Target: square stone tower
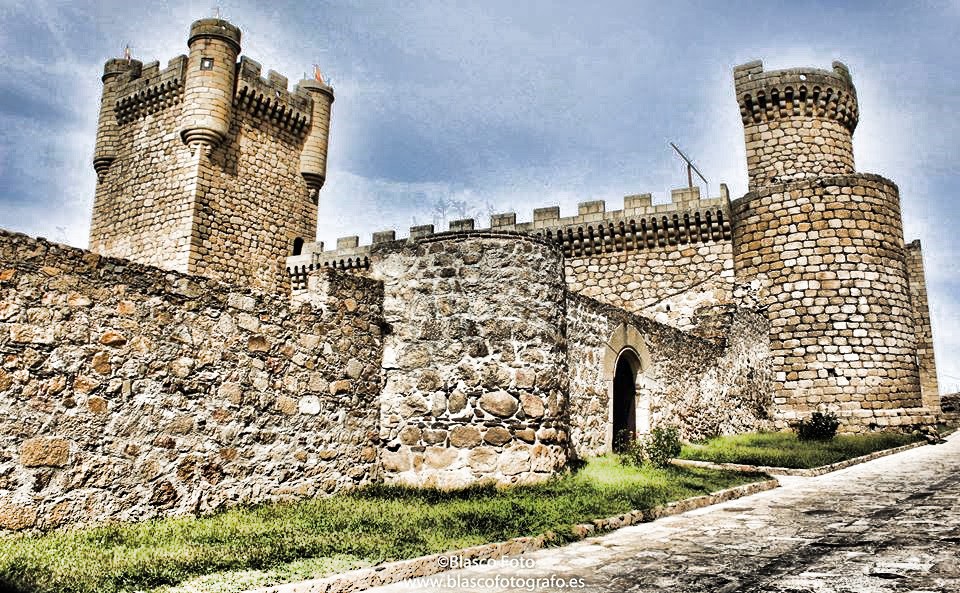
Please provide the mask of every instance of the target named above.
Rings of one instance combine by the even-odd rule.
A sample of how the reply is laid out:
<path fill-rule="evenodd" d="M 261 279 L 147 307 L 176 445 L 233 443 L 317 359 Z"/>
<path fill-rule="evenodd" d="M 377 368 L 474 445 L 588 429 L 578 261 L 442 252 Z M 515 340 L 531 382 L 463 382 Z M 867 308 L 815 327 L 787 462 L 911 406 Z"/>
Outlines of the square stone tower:
<path fill-rule="evenodd" d="M 134 59 L 113 59 L 106 62 L 94 160 L 98 181 L 90 235 L 90 250 L 146 264 L 271 289 L 285 282 L 282 260 L 316 235 L 318 193 L 325 179 L 330 108 L 334 99 L 333 90 L 320 79 L 301 81 L 290 93 L 286 78 L 272 71 L 263 80 L 259 64 L 243 56 L 239 61 L 241 32 L 237 27 L 221 19 L 202 19 L 192 24 L 188 41 L 189 55 L 175 57 L 163 71 L 156 62 L 144 66 Z"/>

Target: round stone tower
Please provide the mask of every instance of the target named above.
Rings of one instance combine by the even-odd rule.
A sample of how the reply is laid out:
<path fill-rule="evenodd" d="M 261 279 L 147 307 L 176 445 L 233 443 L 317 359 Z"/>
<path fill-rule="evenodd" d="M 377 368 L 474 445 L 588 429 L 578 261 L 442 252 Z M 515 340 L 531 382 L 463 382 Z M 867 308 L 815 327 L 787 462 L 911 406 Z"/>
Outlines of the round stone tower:
<path fill-rule="evenodd" d="M 188 43 L 189 51 L 185 80 L 182 117 L 181 136 L 184 143 L 193 146 L 199 145 L 214 148 L 225 138 L 230 126 L 236 71 L 236 63 L 240 50 L 241 31 L 237 27 L 224 20 L 212 18 L 195 21 L 191 26 Z"/>
<path fill-rule="evenodd" d="M 103 86 L 101 103 L 98 122 L 93 165 L 100 182 L 117 156 L 119 133 L 114 107 L 117 100 L 117 88 L 121 82 L 121 75 L 127 74 L 131 77 L 139 76 L 143 65 L 140 61 L 118 58 L 108 60 L 105 64 L 102 79 Z"/>
<path fill-rule="evenodd" d="M 440 233 L 420 240 L 381 244 L 371 254 L 372 277 L 385 282 L 384 319 L 392 330 L 385 336 L 383 362 L 385 385 L 381 394 L 381 464 L 384 480 L 421 486 L 460 487 L 492 478 L 502 484 L 545 480 L 566 463 L 568 418 L 565 325 L 565 285 L 561 249 L 539 238 L 514 233 L 486 231 Z"/>
<path fill-rule="evenodd" d="M 846 65 L 834 61 L 832 71 L 804 68 L 763 72 L 762 62 L 756 61 L 735 68 L 735 88 L 744 126 L 750 189 L 770 184 L 828 175 L 840 175 L 854 172 L 852 136 L 858 122 L 858 106 L 856 92 Z"/>
<path fill-rule="evenodd" d="M 334 98 L 333 89 L 321 80 L 308 80 L 300 81 L 299 88 L 308 91 L 313 100 L 311 128 L 303 147 L 300 158 L 300 171 L 314 200 L 325 182 L 331 108 Z"/>
<path fill-rule="evenodd" d="M 854 172 L 851 140 L 858 116 L 856 94 L 846 66 L 834 61 L 832 72 L 807 68 L 764 72 L 759 61 L 735 69 L 735 85 L 744 125 L 750 192 L 732 204 L 734 265 L 738 281 L 749 282 L 766 293 L 775 381 L 774 406 L 781 420 L 802 417 L 824 405 L 840 412 L 849 430 L 900 423 L 903 414 L 895 409 L 920 407 L 920 388 L 898 190 L 894 183 L 879 176 Z"/>

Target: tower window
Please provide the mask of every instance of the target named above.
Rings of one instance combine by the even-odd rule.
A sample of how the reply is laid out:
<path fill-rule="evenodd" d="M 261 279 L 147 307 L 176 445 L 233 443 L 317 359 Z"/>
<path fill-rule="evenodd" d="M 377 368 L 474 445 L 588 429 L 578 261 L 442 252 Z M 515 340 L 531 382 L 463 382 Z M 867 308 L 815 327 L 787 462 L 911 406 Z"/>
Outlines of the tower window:
<path fill-rule="evenodd" d="M 200 70 L 212 70 L 214 62 L 213 58 L 201 58 L 200 65 Z"/>
<path fill-rule="evenodd" d="M 293 245 L 292 255 L 296 256 L 301 254 L 304 243 L 303 239 L 298 237 L 294 240 Z"/>

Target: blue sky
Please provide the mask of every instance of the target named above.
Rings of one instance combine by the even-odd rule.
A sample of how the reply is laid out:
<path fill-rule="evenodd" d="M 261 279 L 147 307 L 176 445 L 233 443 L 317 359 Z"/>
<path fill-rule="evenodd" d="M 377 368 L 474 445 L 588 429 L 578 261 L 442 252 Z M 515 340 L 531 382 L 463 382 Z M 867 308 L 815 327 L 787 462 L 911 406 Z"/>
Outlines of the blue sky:
<path fill-rule="evenodd" d="M 243 53 L 295 81 L 319 62 L 336 88 L 327 183 L 321 193 L 319 238 L 329 245 L 339 236 L 357 234 L 367 243 L 372 231 L 436 222 L 466 214 L 485 218 L 490 211 L 517 211 L 520 220 L 529 220 L 533 207 L 560 204 L 563 216 L 575 212 L 577 202 L 604 198 L 615 209 L 624 195 L 651 191 L 658 202 L 685 182 L 685 172 L 667 142 L 682 146 L 709 179 L 711 196 L 724 181 L 735 198 L 747 190 L 742 132 L 732 88 L 732 67 L 759 58 L 767 69 L 801 66 L 828 67 L 835 58 L 849 65 L 860 97 L 861 119 L 854 141 L 857 170 L 891 177 L 901 189 L 906 238 L 923 241 L 942 390 L 960 390 L 960 335 L 960 280 L 954 219 L 960 219 L 960 148 L 960 77 L 956 37 L 960 29 L 960 1 L 920 3 L 880 2 L 563 2 L 559 1 L 381 2 L 344 0 L 329 2 L 221 2 L 222 14 L 243 29 Z M 0 171 L 0 226 L 85 247 L 96 178 L 91 164 L 103 62 L 130 44 L 137 59 L 166 61 L 184 52 L 189 22 L 212 15 L 215 0 L 150 3 L 0 0 Z"/>

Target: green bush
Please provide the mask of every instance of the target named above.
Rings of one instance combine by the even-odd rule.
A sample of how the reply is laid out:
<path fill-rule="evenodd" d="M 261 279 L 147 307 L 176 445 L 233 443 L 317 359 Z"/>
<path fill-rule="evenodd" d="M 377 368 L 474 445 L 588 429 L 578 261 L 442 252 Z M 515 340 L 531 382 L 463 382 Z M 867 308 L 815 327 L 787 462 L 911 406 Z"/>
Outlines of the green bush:
<path fill-rule="evenodd" d="M 658 467 L 665 467 L 669 464 L 671 459 L 680 455 L 681 447 L 678 428 L 674 426 L 655 427 L 645 441 L 645 446 L 647 457 L 652 464 Z"/>
<path fill-rule="evenodd" d="M 650 434 L 628 443 L 621 454 L 622 461 L 628 465 L 640 466 L 647 463 L 657 467 L 667 467 L 670 463 L 670 459 L 678 456 L 681 451 L 681 446 L 678 429 L 674 426 L 665 426 L 652 429 Z"/>
<path fill-rule="evenodd" d="M 799 440 L 821 440 L 819 441 L 831 440 L 835 436 L 840 423 L 836 414 L 830 411 L 824 412 L 817 411 L 812 414 L 808 420 L 802 420 L 797 424 L 796 429 L 797 435 Z"/>

